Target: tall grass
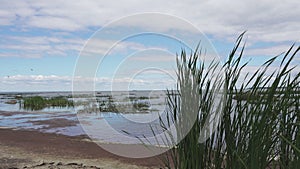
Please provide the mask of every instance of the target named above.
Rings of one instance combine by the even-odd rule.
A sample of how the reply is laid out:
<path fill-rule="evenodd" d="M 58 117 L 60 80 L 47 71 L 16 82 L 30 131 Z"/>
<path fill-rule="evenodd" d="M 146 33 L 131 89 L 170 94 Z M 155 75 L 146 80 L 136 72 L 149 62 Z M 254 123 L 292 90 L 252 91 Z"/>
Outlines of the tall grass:
<path fill-rule="evenodd" d="M 299 91 L 299 72 L 295 72 L 291 64 L 294 57 L 298 56 L 300 47 L 292 46 L 284 55 L 282 59 L 274 57 L 266 62 L 252 74 L 248 73 L 244 74 L 247 63 L 242 63 L 242 58 L 245 46 L 241 46 L 243 33 L 238 39 L 225 64 L 220 66 L 218 62 L 213 61 L 208 65 L 199 59 L 202 54 L 198 49 L 189 56 L 183 51 L 178 62 L 178 84 L 177 91 L 168 91 L 167 106 L 167 120 L 161 120 L 161 126 L 166 132 L 173 123 L 176 127 L 176 136 L 170 132 L 163 139 L 172 148 L 162 160 L 165 168 L 186 169 L 253 169 L 280 168 L 298 168 L 300 164 L 300 133 Z M 237 99 L 237 95 L 246 92 L 248 94 L 241 99 Z"/>

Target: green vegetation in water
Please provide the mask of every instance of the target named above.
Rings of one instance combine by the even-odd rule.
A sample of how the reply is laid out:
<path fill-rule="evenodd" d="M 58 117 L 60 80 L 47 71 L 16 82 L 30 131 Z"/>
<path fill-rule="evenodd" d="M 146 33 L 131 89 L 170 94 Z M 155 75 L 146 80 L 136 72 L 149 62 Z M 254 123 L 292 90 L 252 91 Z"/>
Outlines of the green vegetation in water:
<path fill-rule="evenodd" d="M 299 57 L 300 46 L 292 46 L 280 60 L 276 57 L 272 58 L 266 62 L 252 74 L 248 74 L 246 78 L 240 75 L 248 63 L 242 63 L 244 47 L 239 47 L 242 41 L 243 33 L 237 40 L 235 45 L 226 62 L 218 68 L 220 63 L 212 62 L 208 65 L 200 60 L 202 52 L 197 50 L 189 56 L 183 50 L 177 64 L 178 86 L 177 90 L 167 91 L 167 108 L 166 113 L 167 121 L 161 120 L 160 126 L 166 131 L 165 136 L 161 137 L 170 149 L 161 159 L 163 163 L 163 168 L 186 169 L 264 169 L 268 168 L 275 169 L 295 169 L 300 167 L 300 101 L 298 92 L 300 80 L 300 72 L 295 72 L 292 63 L 293 58 Z M 176 136 L 167 131 L 173 124 L 176 128 Z M 241 99 L 237 99 L 236 95 L 248 91 Z M 255 104 L 243 100 L 250 98 L 255 100 Z M 214 110 L 220 110 L 220 115 L 214 116 Z M 221 99 L 215 95 L 221 91 Z M 211 125 L 205 125 L 208 119 Z M 182 138 L 178 142 L 175 138 Z M 267 89 L 263 93 L 261 89 Z M 273 99 L 277 97 L 281 99 Z"/>
<path fill-rule="evenodd" d="M 150 103 L 149 103 L 145 101 L 141 101 L 145 99 L 144 97 L 131 97 L 125 98 L 124 103 L 115 103 L 113 97 L 110 95 L 102 95 L 102 96 L 97 98 L 97 100 L 99 107 L 99 111 L 102 112 L 106 112 L 125 113 L 147 113 L 152 110 L 150 110 Z"/>
<path fill-rule="evenodd" d="M 118 109 L 117 109 L 113 99 L 112 96 L 108 95 L 106 96 L 100 96 L 106 98 L 106 99 L 97 100 L 99 104 L 99 108 L 100 112 L 118 112 Z"/>
<path fill-rule="evenodd" d="M 115 103 L 111 100 L 106 100 L 108 101 L 101 100 L 103 101 L 99 102 L 99 111 L 102 112 L 107 112 L 124 113 L 138 113 L 144 112 L 142 113 L 147 113 L 149 112 L 150 104 L 147 102 L 143 102 L 135 101 L 131 103 L 118 103 L 120 104 Z"/>
<path fill-rule="evenodd" d="M 257 89 L 257 91 L 255 95 L 249 91 L 251 91 L 251 89 L 247 89 L 246 91 L 239 91 L 235 93 L 233 99 L 241 101 L 247 101 L 253 103 L 257 102 L 257 100 L 260 100 L 264 102 L 268 99 L 266 94 L 270 92 L 271 92 L 272 88 L 259 88 L 261 89 Z M 282 94 L 284 94 L 285 88 L 281 88 L 283 89 L 277 89 L 274 93 L 273 101 L 277 101 L 281 99 Z M 292 90 L 294 91 L 290 91 L 292 94 L 288 97 L 290 97 L 294 99 L 300 99 L 300 88 L 296 88 Z"/>
<path fill-rule="evenodd" d="M 140 97 L 134 96 L 130 96 L 125 98 L 124 97 L 124 101 L 130 101 L 128 100 L 132 101 L 145 100 L 153 99 L 153 98 L 145 96 L 138 96 Z"/>
<path fill-rule="evenodd" d="M 23 103 L 22 104 L 24 109 L 33 110 L 41 110 L 48 107 L 74 107 L 73 102 L 64 97 L 58 96 L 60 97 L 44 98 L 40 96 L 35 96 L 33 97 L 28 97 L 23 99 Z"/>
<path fill-rule="evenodd" d="M 148 110 L 150 106 L 150 103 L 146 102 L 142 102 L 137 101 L 133 102 L 133 108 L 139 110 L 139 111 Z"/>

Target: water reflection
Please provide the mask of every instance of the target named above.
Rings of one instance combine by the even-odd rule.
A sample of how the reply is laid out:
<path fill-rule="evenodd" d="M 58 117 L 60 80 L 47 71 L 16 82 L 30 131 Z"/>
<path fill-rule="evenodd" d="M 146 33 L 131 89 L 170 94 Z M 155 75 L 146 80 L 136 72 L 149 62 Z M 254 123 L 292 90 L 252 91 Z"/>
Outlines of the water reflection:
<path fill-rule="evenodd" d="M 71 98 L 72 94 L 69 92 L 64 92 L 60 93 L 56 92 L 50 93 L 24 93 L 20 96 L 19 94 L 0 94 L 0 127 L 7 127 L 24 129 L 35 130 L 48 133 L 54 133 L 72 136 L 82 135 L 86 132 L 82 129 L 82 125 L 92 131 L 90 135 L 99 138 L 99 128 L 101 131 L 101 141 L 105 142 L 124 143 L 132 144 L 140 143 L 139 140 L 132 141 L 132 139 L 126 140 L 120 138 L 119 134 L 126 135 L 125 131 L 131 134 L 129 137 L 134 137 L 149 136 L 153 135 L 150 125 L 155 126 L 159 125 L 157 118 L 159 114 L 161 114 L 165 108 L 163 102 L 165 98 L 164 92 L 162 91 L 153 96 L 149 96 L 147 92 L 139 92 L 131 93 L 129 98 L 125 93 L 114 93 L 114 103 L 118 105 L 124 105 L 128 103 L 128 100 L 135 103 L 147 103 L 149 110 L 153 109 L 154 111 L 147 111 L 146 113 L 141 111 L 131 112 L 112 112 L 110 111 L 99 113 L 99 111 L 78 111 L 83 110 L 89 105 L 93 104 L 86 95 L 82 94 L 75 98 Z M 74 107 L 70 106 L 44 106 L 36 108 L 26 108 L 21 104 L 24 104 L 24 98 L 36 97 L 37 96 L 44 98 L 53 98 L 62 97 L 74 101 Z M 101 126 L 104 123 L 108 123 L 112 126 L 116 132 L 114 134 Z M 17 100 L 17 103 L 11 104 L 6 103 L 10 100 Z M 110 93 L 101 92 L 101 95 L 110 95 Z M 135 105 L 144 108 L 144 105 Z M 77 103 L 88 103 L 85 105 Z M 78 117 L 82 119 L 79 123 Z M 162 131 L 157 130 L 158 133 Z"/>

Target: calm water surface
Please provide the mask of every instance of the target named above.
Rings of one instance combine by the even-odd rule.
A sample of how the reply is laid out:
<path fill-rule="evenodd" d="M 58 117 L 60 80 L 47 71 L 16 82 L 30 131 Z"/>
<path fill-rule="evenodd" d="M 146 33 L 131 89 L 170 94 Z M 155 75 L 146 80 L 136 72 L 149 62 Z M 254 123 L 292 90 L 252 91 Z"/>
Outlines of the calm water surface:
<path fill-rule="evenodd" d="M 117 103 L 122 104 L 127 97 L 134 97 L 138 98 L 143 97 L 149 97 L 149 99 L 144 99 L 141 101 L 146 101 L 150 103 L 150 108 L 154 110 L 147 113 L 135 113 L 95 112 L 91 111 L 78 113 L 85 107 L 81 105 L 76 106 L 73 108 L 65 108 L 53 107 L 35 111 L 26 110 L 21 107 L 19 103 L 20 101 L 16 104 L 7 104 L 7 101 L 14 100 L 16 96 L 21 94 L 23 98 L 38 95 L 43 97 L 66 96 L 70 96 L 73 94 L 69 92 L 28 93 L 4 93 L 0 94 L 0 127 L 5 127 L 32 130 L 37 130 L 42 132 L 55 133 L 73 136 L 87 134 L 91 137 L 95 138 L 99 141 L 104 142 L 123 143 L 130 144 L 141 143 L 141 141 L 135 137 L 141 137 L 145 136 L 149 137 L 154 136 L 150 126 L 156 128 L 155 132 L 162 132 L 158 128 L 159 124 L 158 119 L 158 115 L 163 113 L 165 108 L 164 102 L 165 100 L 165 91 L 159 91 L 151 92 L 145 91 L 134 91 L 129 93 L 123 92 L 116 92 L 112 94 L 116 104 Z M 95 95 L 90 97 L 89 93 L 79 93 L 74 99 L 75 102 L 85 102 L 92 103 Z M 98 95 L 111 95 L 111 92 L 99 92 Z"/>

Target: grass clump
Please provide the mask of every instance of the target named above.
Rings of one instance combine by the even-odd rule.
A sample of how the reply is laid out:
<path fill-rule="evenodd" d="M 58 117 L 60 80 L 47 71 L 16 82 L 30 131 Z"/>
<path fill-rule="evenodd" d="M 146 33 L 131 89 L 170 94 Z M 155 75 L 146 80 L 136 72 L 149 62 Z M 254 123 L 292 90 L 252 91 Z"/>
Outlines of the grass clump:
<path fill-rule="evenodd" d="M 41 110 L 48 107 L 74 107 L 73 102 L 64 97 L 58 96 L 60 97 L 44 98 L 40 96 L 35 96 L 33 97 L 28 97 L 23 99 L 23 107 L 24 109 L 33 110 Z"/>
<path fill-rule="evenodd" d="M 300 127 L 299 94 L 300 72 L 295 72 L 291 62 L 299 52 L 300 47 L 293 46 L 286 52 L 281 60 L 277 57 L 272 58 L 266 62 L 252 74 L 246 73 L 245 78 L 241 73 L 246 67 L 247 63 L 242 64 L 242 58 L 245 47 L 240 47 L 243 33 L 237 41 L 225 64 L 218 69 L 220 63 L 212 62 L 208 65 L 200 60 L 201 52 L 197 50 L 189 56 L 183 51 L 178 62 L 178 88 L 174 91 L 168 91 L 167 105 L 168 109 L 166 110 L 167 120 L 161 120 L 161 126 L 166 132 L 172 125 L 176 125 L 176 135 L 170 133 L 161 138 L 172 148 L 162 159 L 165 168 L 186 169 L 264 169 L 268 168 L 297 169 L 300 164 Z M 238 100 L 236 94 L 243 94 Z M 275 70 L 270 68 L 275 66 L 279 67 Z M 279 65 L 275 64 L 279 61 Z"/>

